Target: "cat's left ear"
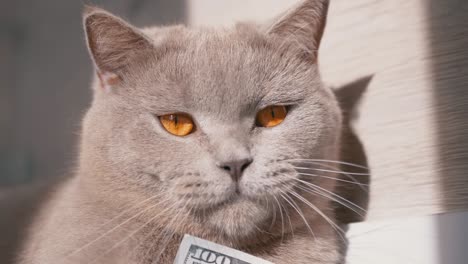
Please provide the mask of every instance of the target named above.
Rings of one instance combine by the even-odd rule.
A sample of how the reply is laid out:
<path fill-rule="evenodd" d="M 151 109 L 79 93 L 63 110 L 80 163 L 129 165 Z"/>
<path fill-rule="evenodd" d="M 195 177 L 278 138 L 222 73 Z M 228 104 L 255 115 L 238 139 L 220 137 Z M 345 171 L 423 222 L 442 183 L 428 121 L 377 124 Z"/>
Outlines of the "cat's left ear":
<path fill-rule="evenodd" d="M 315 62 L 317 59 L 317 54 L 324 30 L 326 23 L 329 1 L 327 0 L 303 0 L 298 6 L 292 9 L 279 18 L 268 30 L 268 34 L 272 34 L 278 36 L 286 41 L 292 41 L 298 43 L 305 54 L 310 56 L 309 58 Z"/>
<path fill-rule="evenodd" d="M 83 15 L 83 21 L 88 48 L 97 69 L 97 74 L 100 79 L 100 84 L 106 91 L 121 81 L 132 64 L 136 63 L 147 55 L 153 48 L 151 41 L 140 31 L 123 20 L 100 8 L 86 6 Z"/>

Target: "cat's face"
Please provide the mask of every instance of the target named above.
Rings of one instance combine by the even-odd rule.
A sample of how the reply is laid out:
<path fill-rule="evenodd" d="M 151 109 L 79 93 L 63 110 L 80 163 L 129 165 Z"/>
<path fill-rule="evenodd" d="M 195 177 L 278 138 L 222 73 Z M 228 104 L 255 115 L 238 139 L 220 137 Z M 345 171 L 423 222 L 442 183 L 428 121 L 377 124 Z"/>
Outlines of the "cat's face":
<path fill-rule="evenodd" d="M 219 230 L 229 236 L 247 236 L 265 223 L 270 222 L 276 211 L 271 205 L 296 188 L 301 179 L 294 167 L 299 159 L 334 159 L 340 132 L 341 115 L 332 93 L 322 85 L 314 59 L 304 58 L 304 48 L 273 34 L 269 34 L 252 26 L 242 25 L 231 30 L 219 31 L 203 30 L 190 30 L 180 27 L 144 30 L 142 34 L 153 46 L 141 48 L 141 53 L 134 52 L 135 60 L 126 61 L 125 69 L 116 68 L 107 79 L 101 71 L 101 80 L 96 89 L 95 99 L 85 121 L 84 140 L 84 153 L 92 153 L 95 163 L 108 173 L 100 181 L 108 193 L 117 188 L 126 189 L 142 199 L 157 195 L 155 202 L 167 208 L 177 207 L 179 218 L 188 217 L 202 221 L 205 226 Z M 193 127 L 185 136 L 175 135 L 161 123 L 161 116 L 183 113 Z M 266 127 L 258 123 L 258 112 L 270 106 L 284 107 L 286 114 L 276 126 Z M 331 186 L 330 180 L 322 178 L 307 179 L 315 184 Z M 98 65 L 99 56 L 93 54 Z"/>

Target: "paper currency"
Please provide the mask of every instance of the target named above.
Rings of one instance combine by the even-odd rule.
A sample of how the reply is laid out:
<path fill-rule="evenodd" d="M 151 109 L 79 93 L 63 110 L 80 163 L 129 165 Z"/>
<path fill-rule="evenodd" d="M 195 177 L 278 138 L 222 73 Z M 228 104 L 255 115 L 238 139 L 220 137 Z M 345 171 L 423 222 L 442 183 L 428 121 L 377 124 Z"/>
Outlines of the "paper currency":
<path fill-rule="evenodd" d="M 270 262 L 237 250 L 189 235 L 185 235 L 179 248 L 174 264 L 274 264 Z"/>

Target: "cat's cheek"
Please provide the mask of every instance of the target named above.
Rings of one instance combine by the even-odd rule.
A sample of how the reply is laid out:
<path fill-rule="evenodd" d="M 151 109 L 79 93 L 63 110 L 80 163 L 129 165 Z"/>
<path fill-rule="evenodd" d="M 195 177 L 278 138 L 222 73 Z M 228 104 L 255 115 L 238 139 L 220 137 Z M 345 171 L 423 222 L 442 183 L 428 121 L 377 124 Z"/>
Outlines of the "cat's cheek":
<path fill-rule="evenodd" d="M 281 163 L 269 159 L 266 161 L 260 162 L 257 165 L 247 169 L 244 176 L 239 183 L 239 188 L 242 194 L 254 200 L 269 198 L 274 199 L 273 197 L 279 197 L 283 192 L 287 192 L 293 189 L 295 183 L 293 179 L 296 177 L 296 172 L 289 164 Z"/>

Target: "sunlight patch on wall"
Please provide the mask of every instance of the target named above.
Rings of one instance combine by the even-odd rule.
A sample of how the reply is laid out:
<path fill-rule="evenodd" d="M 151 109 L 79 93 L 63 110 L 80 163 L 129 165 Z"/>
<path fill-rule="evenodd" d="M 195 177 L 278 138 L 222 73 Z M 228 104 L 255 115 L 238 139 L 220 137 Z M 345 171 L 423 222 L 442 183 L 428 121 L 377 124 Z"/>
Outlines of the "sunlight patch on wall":
<path fill-rule="evenodd" d="M 267 21 L 280 14 L 298 2 L 298 0 L 225 0 L 221 1 L 217 0 L 187 0 L 188 16 L 188 22 L 190 26 L 213 25 L 221 25 L 228 26 L 233 24 L 238 21 L 252 21 L 258 23 L 258 22 Z"/>

